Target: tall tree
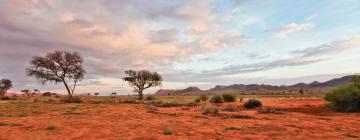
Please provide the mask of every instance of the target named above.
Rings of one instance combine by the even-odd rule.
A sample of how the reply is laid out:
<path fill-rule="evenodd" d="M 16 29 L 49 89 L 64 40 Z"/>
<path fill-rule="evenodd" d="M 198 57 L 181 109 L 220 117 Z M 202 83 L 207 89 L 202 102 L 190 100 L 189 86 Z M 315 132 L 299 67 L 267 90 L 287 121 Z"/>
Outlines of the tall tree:
<path fill-rule="evenodd" d="M 56 52 L 48 53 L 45 57 L 37 56 L 33 57 L 30 63 L 31 65 L 27 70 L 28 76 L 35 76 L 43 85 L 47 82 L 63 83 L 67 91 L 70 98 L 74 95 L 74 91 L 79 80 L 83 79 L 85 72 L 82 66 L 83 59 L 78 53 L 74 52 L 73 53 L 61 51 L 54 51 Z M 68 81 L 73 80 L 73 85 L 71 88 Z"/>
<path fill-rule="evenodd" d="M 6 93 L 8 89 L 12 88 L 12 81 L 8 79 L 1 79 L 0 82 L 0 96 L 2 96 Z"/>
<path fill-rule="evenodd" d="M 127 82 L 130 86 L 134 88 L 134 91 L 138 93 L 140 101 L 141 100 L 143 99 L 143 90 L 148 88 L 157 86 L 161 86 L 162 79 L 161 75 L 156 72 L 151 72 L 147 70 L 133 71 L 135 70 L 128 70 L 124 73 L 128 76 L 122 79 Z"/>

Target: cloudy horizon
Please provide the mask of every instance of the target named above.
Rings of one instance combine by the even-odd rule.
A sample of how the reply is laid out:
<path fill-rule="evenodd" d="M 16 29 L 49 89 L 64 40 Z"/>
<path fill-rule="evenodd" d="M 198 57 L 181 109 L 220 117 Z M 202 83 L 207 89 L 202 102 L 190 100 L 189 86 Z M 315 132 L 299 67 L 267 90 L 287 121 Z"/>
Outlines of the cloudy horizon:
<path fill-rule="evenodd" d="M 25 69 L 30 66 L 30 61 L 33 56 L 43 56 L 47 53 L 56 50 L 74 52 L 79 52 L 84 59 L 84 67 L 87 72 L 75 93 L 92 93 L 97 92 L 104 93 L 117 92 L 124 95 L 131 94 L 132 90 L 121 78 L 125 76 L 124 71 L 130 69 L 140 70 L 145 69 L 158 72 L 163 76 L 164 81 L 161 89 L 179 89 L 191 86 L 197 86 L 203 89 L 208 89 L 216 85 L 245 84 L 257 84 L 288 85 L 300 82 L 325 81 L 330 79 L 360 72 L 360 12 L 360 1 L 352 0 L 339 1 L 335 0 L 313 2 L 309 0 L 299 1 L 271 0 L 258 1 L 240 0 L 175 0 L 171 1 L 159 0 L 133 0 L 129 1 L 107 0 L 95 0 L 91 1 L 77 0 L 70 1 L 56 0 L 0 0 L 0 79 L 4 78 L 11 79 L 14 85 L 10 91 L 18 92 L 23 89 L 38 89 L 42 91 L 64 92 L 63 84 L 49 83 L 43 86 L 34 78 L 26 75 Z M 150 93 L 160 88 L 152 88 L 145 93 Z"/>

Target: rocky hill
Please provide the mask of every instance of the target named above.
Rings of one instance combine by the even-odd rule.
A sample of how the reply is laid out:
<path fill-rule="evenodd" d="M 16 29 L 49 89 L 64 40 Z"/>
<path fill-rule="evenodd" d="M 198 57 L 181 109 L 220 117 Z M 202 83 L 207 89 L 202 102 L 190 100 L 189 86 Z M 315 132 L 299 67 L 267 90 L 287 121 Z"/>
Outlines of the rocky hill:
<path fill-rule="evenodd" d="M 256 84 L 247 84 L 249 85 L 241 84 L 235 84 L 227 86 L 224 86 L 218 85 L 208 90 L 200 90 L 199 88 L 195 87 L 189 87 L 185 89 L 177 90 L 171 90 L 161 89 L 156 92 L 155 95 L 194 95 L 204 93 L 214 93 L 212 94 L 227 92 L 241 93 L 246 92 L 282 92 L 286 91 L 287 92 L 291 91 L 296 92 L 300 89 L 303 89 L 308 91 L 317 90 L 329 90 L 339 86 L 348 84 L 351 82 L 352 76 L 343 76 L 345 77 L 337 78 L 328 81 L 322 82 L 315 81 L 311 83 L 307 84 L 308 83 L 298 83 L 293 85 L 285 86 L 286 85 L 278 86 L 268 85 L 260 84 L 262 85 Z"/>

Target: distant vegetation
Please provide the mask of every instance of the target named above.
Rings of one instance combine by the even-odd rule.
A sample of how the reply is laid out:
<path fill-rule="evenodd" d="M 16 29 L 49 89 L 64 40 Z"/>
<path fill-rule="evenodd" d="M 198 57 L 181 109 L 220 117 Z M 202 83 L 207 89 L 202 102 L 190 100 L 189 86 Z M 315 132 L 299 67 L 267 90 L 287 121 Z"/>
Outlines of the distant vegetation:
<path fill-rule="evenodd" d="M 219 95 L 216 95 L 212 96 L 212 98 L 210 100 L 211 103 L 223 103 L 224 101 L 224 100 L 223 96 Z"/>
<path fill-rule="evenodd" d="M 12 81 L 8 79 L 1 79 L 0 82 L 0 96 L 1 96 L 5 95 L 3 94 L 6 93 L 8 89 L 12 88 Z"/>
<path fill-rule="evenodd" d="M 225 102 L 235 102 L 236 100 L 236 96 L 234 94 L 228 93 L 223 93 L 222 96 Z"/>
<path fill-rule="evenodd" d="M 342 112 L 360 112 L 360 76 L 354 76 L 352 80 L 352 84 L 338 88 L 334 90 L 330 93 L 325 96 L 325 100 L 329 101 L 328 106 L 334 110 Z"/>

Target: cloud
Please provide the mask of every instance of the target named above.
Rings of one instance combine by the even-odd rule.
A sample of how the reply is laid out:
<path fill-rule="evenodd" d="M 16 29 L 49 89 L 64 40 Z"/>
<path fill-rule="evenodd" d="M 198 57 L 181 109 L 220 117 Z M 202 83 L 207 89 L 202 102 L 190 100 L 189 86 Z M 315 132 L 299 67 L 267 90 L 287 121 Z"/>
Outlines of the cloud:
<path fill-rule="evenodd" d="M 350 50 L 360 46 L 360 40 L 358 36 L 355 36 L 350 39 L 337 41 L 332 42 L 332 43 L 320 45 L 321 46 L 307 48 L 305 49 L 292 51 L 293 54 L 298 54 L 302 56 L 303 57 L 315 57 L 327 55 L 331 55 L 338 54 L 342 52 Z"/>
<path fill-rule="evenodd" d="M 13 79 L 15 88 L 25 83 L 36 83 L 35 80 L 26 76 L 24 70 L 32 56 L 41 55 L 54 50 L 77 51 L 84 57 L 87 71 L 86 79 L 94 79 L 107 77 L 120 78 L 125 69 L 147 69 L 161 71 L 160 66 L 165 66 L 171 69 L 171 62 L 187 62 L 195 55 L 214 53 L 224 48 L 244 46 L 248 38 L 238 31 L 221 27 L 217 22 L 217 18 L 214 14 L 213 7 L 214 2 L 210 0 L 198 1 L 179 0 L 171 1 L 153 0 L 155 1 L 142 0 L 122 1 L 114 0 L 85 2 L 81 1 L 39 0 L 34 1 L 18 0 L 2 0 L 0 4 L 0 55 L 0 63 L 7 67 L 0 69 L 1 76 Z M 172 76 L 167 71 L 163 71 L 164 75 Z"/>
<path fill-rule="evenodd" d="M 301 24 L 291 23 L 285 26 L 274 30 L 275 36 L 275 37 L 280 38 L 287 38 L 288 34 L 301 31 L 306 31 L 311 29 L 315 26 L 311 23 L 305 23 Z"/>

